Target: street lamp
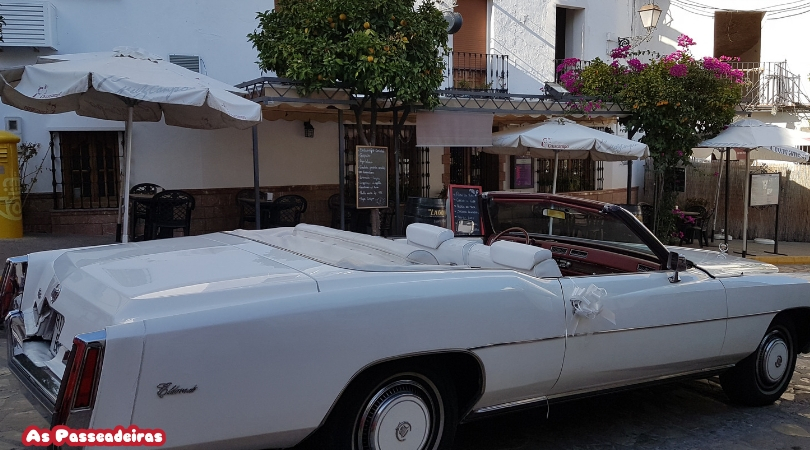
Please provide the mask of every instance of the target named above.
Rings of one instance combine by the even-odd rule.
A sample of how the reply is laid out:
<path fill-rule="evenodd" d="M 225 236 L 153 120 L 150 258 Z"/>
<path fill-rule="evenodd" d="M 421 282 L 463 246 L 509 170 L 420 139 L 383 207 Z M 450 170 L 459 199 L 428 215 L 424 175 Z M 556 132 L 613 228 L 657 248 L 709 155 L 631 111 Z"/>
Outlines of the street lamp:
<path fill-rule="evenodd" d="M 658 23 L 662 11 L 657 5 L 653 4 L 648 4 L 641 7 L 638 11 L 644 28 L 650 31 L 656 27 Z"/>
<path fill-rule="evenodd" d="M 662 13 L 662 10 L 655 3 L 650 3 L 642 6 L 638 11 L 643 27 L 647 30 L 647 34 L 644 36 L 622 37 L 618 38 L 618 47 L 627 46 L 635 47 L 642 43 L 650 40 L 653 32 L 657 26 L 659 20 Z"/>

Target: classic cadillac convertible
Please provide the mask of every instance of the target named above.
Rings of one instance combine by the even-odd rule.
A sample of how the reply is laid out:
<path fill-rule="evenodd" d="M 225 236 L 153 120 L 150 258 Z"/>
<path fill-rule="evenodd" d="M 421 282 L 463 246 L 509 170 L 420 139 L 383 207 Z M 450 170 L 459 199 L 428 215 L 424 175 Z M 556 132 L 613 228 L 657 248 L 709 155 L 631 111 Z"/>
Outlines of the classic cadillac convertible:
<path fill-rule="evenodd" d="M 166 240 L 37 253 L 8 260 L 3 274 L 0 307 L 10 310 L 5 319 L 10 367 L 54 425 L 109 429 L 120 425 L 165 430 L 165 447 L 234 448 L 291 447 L 305 439 L 322 442 L 321 448 L 372 449 L 449 449 L 457 423 L 488 415 L 611 390 L 684 377 L 703 378 L 719 374 L 722 387 L 733 402 L 761 406 L 779 399 L 793 374 L 797 353 L 810 350 L 810 274 L 780 274 L 775 266 L 708 251 L 664 247 L 636 218 L 617 206 L 562 196 L 539 194 L 487 193 L 481 197 L 485 237 L 461 237 L 446 229 L 418 223 L 407 227 L 407 239 L 386 239 L 310 225 L 255 231 L 245 230 Z"/>

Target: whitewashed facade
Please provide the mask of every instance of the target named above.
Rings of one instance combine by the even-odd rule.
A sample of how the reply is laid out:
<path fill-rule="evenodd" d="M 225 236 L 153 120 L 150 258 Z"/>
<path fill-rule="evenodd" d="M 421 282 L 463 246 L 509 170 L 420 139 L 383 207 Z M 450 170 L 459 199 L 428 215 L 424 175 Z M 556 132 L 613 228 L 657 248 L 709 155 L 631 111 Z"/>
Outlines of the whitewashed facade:
<path fill-rule="evenodd" d="M 0 43 L 0 69 L 32 63 L 41 55 L 112 50 L 116 46 L 140 47 L 168 59 L 170 55 L 199 56 L 201 71 L 212 77 L 233 85 L 259 77 L 256 52 L 245 37 L 256 27 L 256 12 L 273 8 L 273 1 L 243 0 L 233 3 L 210 0 L 125 0 L 113 3 L 84 0 L 52 0 L 48 2 L 19 0 L 0 6 L 0 13 L 6 14 L 5 43 Z M 509 55 L 508 92 L 522 94 L 538 94 L 546 81 L 554 80 L 555 59 L 561 55 L 588 60 L 595 58 L 609 59 L 608 52 L 618 44 L 618 37 L 646 35 L 636 11 L 646 0 L 477 0 L 484 13 L 485 53 Z M 152 182 L 169 189 L 214 189 L 252 186 L 253 180 L 250 131 L 225 130 L 211 131 L 187 130 L 156 123 L 138 123 L 134 128 L 132 183 Z M 315 123 L 314 139 L 304 137 L 302 121 L 263 122 L 259 127 L 260 170 L 262 186 L 338 185 L 338 131 L 335 122 Z M 697 42 L 692 53 L 698 57 L 713 54 L 714 22 L 711 11 L 683 7 L 685 3 L 677 0 L 654 0 L 664 12 L 649 41 L 638 46 L 667 54 L 675 49 L 677 35 L 687 34 Z M 807 42 L 797 39 L 810 14 L 781 18 L 786 14 L 766 15 L 761 26 L 761 61 L 787 61 L 791 71 L 800 75 L 803 92 L 807 92 L 810 61 L 802 56 Z M 83 118 L 72 113 L 55 116 L 34 115 L 0 104 L 0 116 L 18 121 L 23 141 L 41 143 L 43 157 L 54 132 L 77 131 L 123 130 L 123 124 Z M 15 5 L 42 6 L 46 14 L 48 41 L 36 43 L 15 40 L 8 8 Z M 605 163 L 602 187 L 607 190 L 626 187 L 628 171 L 623 163 Z M 430 149 L 430 194 L 436 196 L 443 187 L 443 148 Z M 807 126 L 800 115 L 786 108 L 774 112 L 757 113 L 757 118 L 791 127 Z M 704 2 L 714 6 L 748 10 L 784 3 L 776 0 L 712 0 Z M 44 194 L 53 191 L 50 173 L 41 176 L 33 191 Z M 634 164 L 633 185 L 642 184 L 643 164 Z M 565 21 L 558 21 L 559 8 L 566 8 Z M 507 176 L 501 188 L 508 188 L 508 162 L 503 169 Z M 458 0 L 460 9 L 475 0 Z M 564 23 L 565 32 L 558 36 L 557 27 Z M 565 51 L 558 51 L 561 40 L 565 41 Z"/>

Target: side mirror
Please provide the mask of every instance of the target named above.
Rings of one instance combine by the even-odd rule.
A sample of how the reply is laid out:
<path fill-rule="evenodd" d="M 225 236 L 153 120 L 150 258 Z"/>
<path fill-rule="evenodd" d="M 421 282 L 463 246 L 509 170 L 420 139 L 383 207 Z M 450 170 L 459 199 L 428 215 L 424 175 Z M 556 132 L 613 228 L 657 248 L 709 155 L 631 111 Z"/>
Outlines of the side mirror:
<path fill-rule="evenodd" d="M 679 274 L 678 276 L 679 271 L 685 270 L 687 268 L 686 264 L 685 257 L 680 255 L 676 252 L 670 252 L 667 263 L 667 270 L 674 270 L 673 275 L 669 279 L 671 283 L 676 283 L 680 281 Z"/>

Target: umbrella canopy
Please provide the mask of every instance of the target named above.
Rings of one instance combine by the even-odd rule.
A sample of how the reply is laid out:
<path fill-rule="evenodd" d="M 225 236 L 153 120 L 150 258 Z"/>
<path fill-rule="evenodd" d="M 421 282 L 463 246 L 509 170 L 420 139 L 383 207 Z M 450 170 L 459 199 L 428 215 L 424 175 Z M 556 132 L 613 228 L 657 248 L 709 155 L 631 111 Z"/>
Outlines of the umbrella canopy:
<path fill-rule="evenodd" d="M 648 145 L 584 126 L 563 118 L 559 118 L 529 126 L 493 133 L 493 146 L 483 148 L 483 152 L 512 155 L 526 155 L 536 158 L 555 159 L 553 190 L 556 194 L 557 167 L 560 153 L 563 153 L 563 159 L 585 159 L 589 157 L 597 161 L 616 161 L 640 159 L 648 156 Z"/>
<path fill-rule="evenodd" d="M 749 158 L 752 160 L 765 160 L 789 162 L 807 162 L 810 154 L 801 150 L 791 147 L 771 146 L 773 147 L 761 147 L 749 150 Z M 695 148 L 693 151 L 693 157 L 702 159 L 706 159 L 714 153 L 716 157 L 721 158 L 726 149 L 721 150 L 706 148 Z M 724 157 L 729 157 L 731 161 L 738 160 L 736 151 L 733 151 Z"/>
<path fill-rule="evenodd" d="M 721 148 L 741 148 L 750 149 L 774 147 L 780 147 L 784 148 L 810 145 L 810 134 L 766 123 L 753 119 L 744 119 L 733 123 L 715 137 L 704 141 L 699 144 L 700 147 Z M 764 155 L 761 159 L 768 159 Z M 785 153 L 777 150 L 776 153 Z"/>
<path fill-rule="evenodd" d="M 750 164 L 750 159 L 767 159 L 796 162 L 807 162 L 810 154 L 793 147 L 801 145 L 810 145 L 810 134 L 769 124 L 753 119 L 744 119 L 733 123 L 715 137 L 701 142 L 700 147 L 722 148 L 727 150 L 736 149 L 741 149 L 745 151 L 745 159 L 746 171 Z M 744 192 L 744 212 L 742 246 L 742 256 L 746 257 L 747 247 L 747 232 L 750 177 L 746 176 Z M 726 171 L 726 207 L 724 235 L 727 242 L 728 224 L 728 171 Z"/>
<path fill-rule="evenodd" d="M 249 128 L 261 122 L 261 106 L 237 94 L 244 91 L 161 59 L 142 50 L 119 46 L 111 52 L 62 55 L 40 58 L 37 64 L 1 72 L 0 97 L 4 103 L 28 111 L 41 114 L 54 114 L 75 111 L 78 115 L 110 120 L 126 121 L 126 151 L 123 211 L 124 225 L 123 241 L 127 243 L 132 125 L 134 121 L 158 122 L 163 117 L 168 125 L 199 129 Z"/>
<path fill-rule="evenodd" d="M 28 111 L 43 114 L 54 114 L 75 111 L 78 115 L 110 120 L 128 121 L 128 107 L 133 105 L 133 121 L 158 122 L 163 116 L 168 125 L 201 129 L 237 128 L 246 129 L 261 121 L 260 105 L 234 94 L 244 91 L 136 49 L 118 48 L 111 52 L 52 56 L 39 59 L 37 64 L 3 73 L 4 79 L 0 86 L 0 95 L 4 103 Z"/>

